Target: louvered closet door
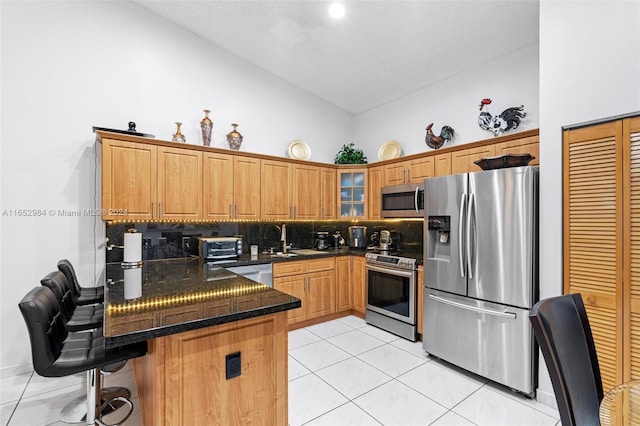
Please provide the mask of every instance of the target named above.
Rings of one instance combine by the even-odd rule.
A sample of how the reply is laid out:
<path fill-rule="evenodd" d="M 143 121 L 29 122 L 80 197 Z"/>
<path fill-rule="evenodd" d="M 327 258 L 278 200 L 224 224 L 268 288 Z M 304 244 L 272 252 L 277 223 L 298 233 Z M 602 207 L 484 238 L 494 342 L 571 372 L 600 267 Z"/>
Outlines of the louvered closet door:
<path fill-rule="evenodd" d="M 564 131 L 564 289 L 565 293 L 581 293 L 587 310 L 598 354 L 604 390 L 608 390 L 622 381 L 623 312 L 622 307 L 623 229 L 622 188 L 622 165 L 621 122 L 614 122 L 589 127 Z"/>
<path fill-rule="evenodd" d="M 624 196 L 625 202 L 625 246 L 626 260 L 624 282 L 630 284 L 625 286 L 625 320 L 624 359 L 625 369 L 624 380 L 640 379 L 640 117 L 623 120 L 623 132 L 624 148 L 626 155 L 624 166 L 625 173 L 624 180 L 626 184 Z"/>

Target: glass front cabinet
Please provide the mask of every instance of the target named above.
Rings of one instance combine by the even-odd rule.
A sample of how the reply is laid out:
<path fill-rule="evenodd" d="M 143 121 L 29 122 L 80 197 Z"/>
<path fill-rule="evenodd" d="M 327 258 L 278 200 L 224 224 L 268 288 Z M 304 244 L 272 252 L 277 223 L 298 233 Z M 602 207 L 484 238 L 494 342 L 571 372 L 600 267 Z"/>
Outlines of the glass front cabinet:
<path fill-rule="evenodd" d="M 339 202 L 339 210 L 341 218 L 352 218 L 365 219 L 367 212 L 366 205 L 367 201 L 366 199 L 367 169 L 352 169 L 350 170 L 339 170 L 339 191 L 340 195 Z"/>

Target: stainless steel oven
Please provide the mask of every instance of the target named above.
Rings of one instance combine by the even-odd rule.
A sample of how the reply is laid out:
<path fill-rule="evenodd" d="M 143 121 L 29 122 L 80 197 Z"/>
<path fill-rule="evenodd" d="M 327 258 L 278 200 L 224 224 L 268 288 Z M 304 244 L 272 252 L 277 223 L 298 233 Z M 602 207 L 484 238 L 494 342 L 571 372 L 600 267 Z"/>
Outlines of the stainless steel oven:
<path fill-rule="evenodd" d="M 417 259 L 389 255 L 382 253 L 366 253 L 365 258 L 365 266 L 367 285 L 367 304 L 365 314 L 366 322 L 393 333 L 412 341 L 416 341 L 417 337 L 416 329 Z"/>

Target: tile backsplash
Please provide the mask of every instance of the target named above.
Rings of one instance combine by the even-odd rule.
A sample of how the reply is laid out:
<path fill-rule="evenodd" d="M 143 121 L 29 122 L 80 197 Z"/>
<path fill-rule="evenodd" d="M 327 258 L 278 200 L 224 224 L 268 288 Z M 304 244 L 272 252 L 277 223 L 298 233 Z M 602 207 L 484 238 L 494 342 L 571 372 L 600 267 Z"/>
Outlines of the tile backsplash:
<path fill-rule="evenodd" d="M 109 245 L 123 246 L 124 233 L 133 228 L 142 233 L 143 241 L 142 255 L 144 260 L 176 258 L 194 256 L 198 256 L 198 237 L 221 236 L 241 236 L 247 252 L 251 244 L 258 244 L 260 252 L 267 250 L 271 247 L 278 248 L 280 239 L 280 222 L 225 222 L 212 223 L 170 222 L 148 223 L 106 223 L 106 235 L 109 239 Z M 415 252 L 421 252 L 423 243 L 423 222 L 418 220 L 395 220 L 393 221 L 359 221 L 355 223 L 350 221 L 294 222 L 286 222 L 288 243 L 292 243 L 294 248 L 313 248 L 315 232 L 328 231 L 330 236 L 336 231 L 340 231 L 348 246 L 348 227 L 354 225 L 367 226 L 367 237 L 373 233 L 385 229 L 392 231 L 400 250 Z M 121 262 L 123 258 L 123 249 L 114 248 L 106 252 L 106 262 Z"/>

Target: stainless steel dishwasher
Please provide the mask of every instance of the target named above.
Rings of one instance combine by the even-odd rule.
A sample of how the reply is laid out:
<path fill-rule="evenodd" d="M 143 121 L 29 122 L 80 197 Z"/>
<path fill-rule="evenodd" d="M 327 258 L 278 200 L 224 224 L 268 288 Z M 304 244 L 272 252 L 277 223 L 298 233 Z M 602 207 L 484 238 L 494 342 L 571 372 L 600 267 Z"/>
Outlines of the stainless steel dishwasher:
<path fill-rule="evenodd" d="M 229 271 L 242 276 L 251 280 L 257 282 L 264 284 L 270 287 L 273 287 L 272 280 L 272 266 L 269 262 L 269 264 L 259 264 L 243 266 L 232 267 L 224 268 Z"/>

